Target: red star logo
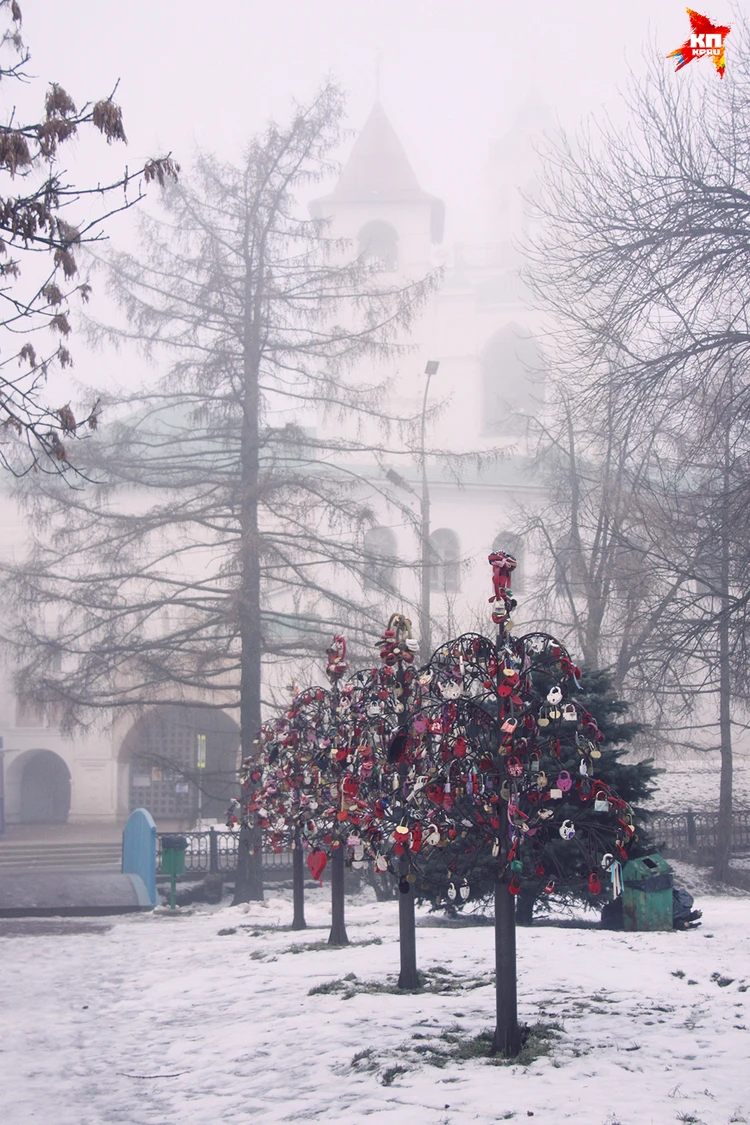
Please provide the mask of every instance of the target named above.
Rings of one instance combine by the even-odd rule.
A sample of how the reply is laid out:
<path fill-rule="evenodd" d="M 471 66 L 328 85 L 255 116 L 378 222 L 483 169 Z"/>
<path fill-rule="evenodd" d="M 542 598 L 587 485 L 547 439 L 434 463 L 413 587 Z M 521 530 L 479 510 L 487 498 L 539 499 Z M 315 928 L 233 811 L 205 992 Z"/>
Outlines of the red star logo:
<path fill-rule="evenodd" d="M 690 39 L 665 57 L 677 59 L 676 70 L 678 71 L 696 58 L 711 57 L 720 78 L 723 78 L 726 64 L 725 45 L 726 36 L 730 33 L 730 26 L 718 25 L 688 7 L 687 10 L 692 32 Z"/>

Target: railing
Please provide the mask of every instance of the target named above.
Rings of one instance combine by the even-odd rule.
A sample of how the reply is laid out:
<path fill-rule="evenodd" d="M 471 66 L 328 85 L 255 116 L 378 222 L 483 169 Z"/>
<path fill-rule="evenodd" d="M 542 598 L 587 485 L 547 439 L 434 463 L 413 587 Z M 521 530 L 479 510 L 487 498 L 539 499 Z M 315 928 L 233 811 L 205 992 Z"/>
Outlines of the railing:
<path fill-rule="evenodd" d="M 673 814 L 658 812 L 651 815 L 646 823 L 648 833 L 655 846 L 671 851 L 714 848 L 717 843 L 718 813 L 702 813 L 689 811 Z M 185 872 L 211 874 L 236 871 L 239 839 L 239 833 L 212 829 L 206 831 L 189 831 L 163 834 L 157 832 L 157 873 L 161 873 L 161 835 L 182 835 L 188 840 L 188 846 L 185 855 Z M 734 849 L 750 849 L 750 810 L 738 810 L 733 813 L 732 845 Z M 265 868 L 283 869 L 292 867 L 292 852 L 266 852 L 261 859 Z"/>
<path fill-rule="evenodd" d="M 719 813 L 700 813 L 689 810 L 685 813 L 671 814 L 658 812 L 649 817 L 646 826 L 648 833 L 654 844 L 669 850 L 680 850 L 694 848 L 713 849 L 717 843 Z M 737 849 L 750 848 L 750 810 L 735 810 L 733 814 L 732 837 L 732 848 Z"/>
<path fill-rule="evenodd" d="M 187 838 L 188 844 L 185 854 L 185 873 L 198 873 L 213 874 L 236 871 L 239 837 L 239 832 L 223 831 L 212 829 L 206 831 L 190 831 L 163 833 L 157 833 L 157 874 L 161 874 L 162 835 L 179 835 Z M 286 868 L 292 866 L 292 855 L 288 852 L 264 852 L 262 858 L 263 867 Z"/>

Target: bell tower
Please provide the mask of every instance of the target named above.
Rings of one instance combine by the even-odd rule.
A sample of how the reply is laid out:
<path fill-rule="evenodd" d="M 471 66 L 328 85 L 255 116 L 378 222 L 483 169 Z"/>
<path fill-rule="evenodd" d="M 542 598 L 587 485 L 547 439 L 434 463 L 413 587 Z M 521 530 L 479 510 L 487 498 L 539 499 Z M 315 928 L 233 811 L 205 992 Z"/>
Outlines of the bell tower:
<path fill-rule="evenodd" d="M 443 237 L 445 208 L 442 201 L 422 191 L 405 151 L 379 100 L 374 106 L 354 146 L 333 192 L 312 202 L 310 208 L 313 217 L 330 219 L 332 236 L 351 240 L 356 253 L 369 255 L 387 273 L 397 273 L 407 278 L 422 277 L 432 266 L 432 246 L 440 243 Z"/>

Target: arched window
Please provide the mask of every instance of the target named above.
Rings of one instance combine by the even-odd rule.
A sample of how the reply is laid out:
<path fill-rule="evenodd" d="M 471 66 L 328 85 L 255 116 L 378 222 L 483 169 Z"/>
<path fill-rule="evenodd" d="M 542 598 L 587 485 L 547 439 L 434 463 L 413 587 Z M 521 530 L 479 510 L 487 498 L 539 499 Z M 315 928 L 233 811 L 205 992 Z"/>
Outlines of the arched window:
<path fill-rule="evenodd" d="M 521 593 L 524 588 L 526 575 L 524 573 L 524 553 L 522 540 L 518 534 L 510 532 L 501 532 L 495 538 L 492 545 L 492 552 L 502 551 L 513 555 L 517 561 L 517 568 L 511 573 L 511 587 L 515 595 Z"/>
<path fill-rule="evenodd" d="M 391 272 L 397 270 L 398 258 L 398 235 L 394 227 L 384 221 L 374 220 L 362 227 L 358 234 L 359 254 L 367 260 L 374 268 L 386 272 Z"/>
<path fill-rule="evenodd" d="M 397 547 L 395 534 L 390 528 L 379 526 L 367 529 L 364 538 L 364 555 L 363 584 L 365 589 L 374 590 L 392 590 L 395 586 L 395 562 L 397 555 Z"/>
<path fill-rule="evenodd" d="M 460 585 L 460 546 L 458 537 L 454 531 L 442 527 L 433 532 L 430 537 L 430 586 L 432 590 L 448 592 L 457 591 Z"/>
<path fill-rule="evenodd" d="M 524 426 L 526 418 L 536 413 L 543 397 L 543 376 L 539 352 L 528 331 L 515 324 L 509 324 L 495 334 L 489 341 L 481 354 L 482 416 L 482 429 L 484 433 L 516 433 Z"/>

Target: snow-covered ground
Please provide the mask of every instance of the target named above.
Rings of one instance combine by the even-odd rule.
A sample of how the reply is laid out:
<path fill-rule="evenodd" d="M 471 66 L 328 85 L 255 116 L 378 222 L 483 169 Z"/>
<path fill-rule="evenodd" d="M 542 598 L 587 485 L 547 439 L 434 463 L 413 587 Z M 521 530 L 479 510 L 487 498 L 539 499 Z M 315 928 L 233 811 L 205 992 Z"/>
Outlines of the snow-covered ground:
<path fill-rule="evenodd" d="M 665 771 L 658 777 L 658 788 L 651 800 L 650 807 L 668 812 L 683 813 L 690 809 L 696 812 L 718 812 L 720 768 L 718 753 L 707 755 L 691 755 L 656 762 L 657 766 Z M 738 756 L 735 760 L 733 770 L 733 807 L 738 810 L 750 809 L 750 763 L 747 758 Z"/>
<path fill-rule="evenodd" d="M 750 1120 L 750 895 L 701 897 L 705 925 L 691 932 L 632 934 L 544 926 L 519 931 L 519 998 L 523 1022 L 542 1025 L 527 1051 L 525 1065 L 504 1065 L 477 1054 L 477 1036 L 493 1026 L 493 928 L 421 925 L 417 953 L 430 987 L 417 995 L 392 992 L 398 960 L 396 903 L 377 904 L 364 893 L 348 905 L 349 948 L 326 948 L 327 894 L 326 888 L 309 893 L 307 932 L 284 930 L 292 912 L 286 898 L 272 898 L 263 906 L 208 908 L 105 920 L 0 922 L 0 1076 L 0 1120 L 5 1125 L 211 1125 L 216 1122 L 390 1122 L 407 1125 L 534 1120 L 550 1124 L 571 1120 L 586 1125 L 664 1125 L 679 1122 L 726 1125 Z M 690 870 L 679 871 L 690 886 Z"/>

